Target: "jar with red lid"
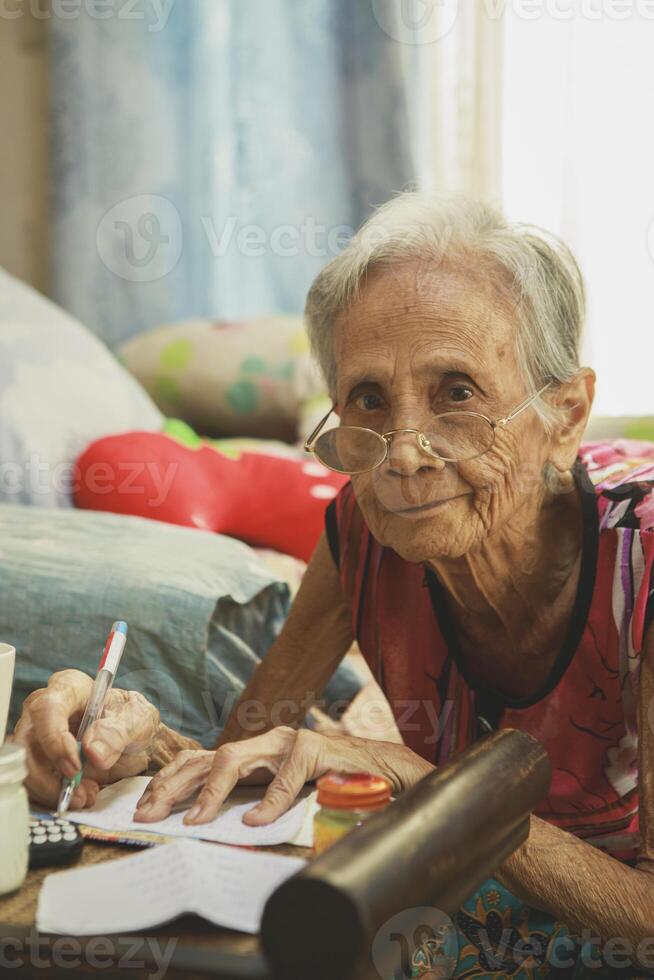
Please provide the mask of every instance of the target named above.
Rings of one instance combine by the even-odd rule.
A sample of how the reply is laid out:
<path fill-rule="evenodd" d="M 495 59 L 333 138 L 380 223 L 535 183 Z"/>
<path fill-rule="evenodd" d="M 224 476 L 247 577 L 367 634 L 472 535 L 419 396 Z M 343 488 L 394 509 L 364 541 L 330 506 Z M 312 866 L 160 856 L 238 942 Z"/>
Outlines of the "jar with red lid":
<path fill-rule="evenodd" d="M 391 799 L 392 787 L 390 782 L 384 777 L 370 773 L 330 773 L 318 779 L 317 786 L 318 790 L 317 801 L 320 807 L 314 818 L 314 854 L 319 854 L 362 823 L 374 813 L 386 807 Z"/>

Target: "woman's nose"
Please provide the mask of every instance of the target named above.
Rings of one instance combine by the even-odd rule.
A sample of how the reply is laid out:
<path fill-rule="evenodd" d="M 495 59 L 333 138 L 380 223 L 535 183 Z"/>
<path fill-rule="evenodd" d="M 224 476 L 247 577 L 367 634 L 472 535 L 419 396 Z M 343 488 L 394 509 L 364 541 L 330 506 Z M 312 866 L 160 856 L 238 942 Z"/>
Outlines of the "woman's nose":
<path fill-rule="evenodd" d="M 417 434 L 413 432 L 398 432 L 390 437 L 391 443 L 388 454 L 388 462 L 391 472 L 404 477 L 413 475 L 421 470 L 432 469 L 441 470 L 445 465 L 443 461 L 432 456 L 423 451 L 419 446 Z"/>

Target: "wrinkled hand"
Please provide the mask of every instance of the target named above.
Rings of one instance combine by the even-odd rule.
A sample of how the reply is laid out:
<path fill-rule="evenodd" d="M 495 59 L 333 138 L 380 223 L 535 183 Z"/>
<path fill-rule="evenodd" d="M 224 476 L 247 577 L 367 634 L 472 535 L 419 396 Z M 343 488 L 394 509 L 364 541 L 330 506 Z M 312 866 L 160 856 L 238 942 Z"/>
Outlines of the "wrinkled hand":
<path fill-rule="evenodd" d="M 278 727 L 266 733 L 243 741 L 225 744 L 214 751 L 182 752 L 153 778 L 137 807 L 134 820 L 149 822 L 164 819 L 174 806 L 202 787 L 197 801 L 183 819 L 186 825 L 204 824 L 215 818 L 230 792 L 241 781 L 266 781 L 259 778 L 262 770 L 274 775 L 262 802 L 245 814 L 244 822 L 251 825 L 262 825 L 274 821 L 288 809 L 306 782 L 313 780 L 330 771 L 354 772 L 369 771 L 388 777 L 396 793 L 408 788 L 434 768 L 405 746 L 341 735 L 328 736 L 307 730 Z"/>
<path fill-rule="evenodd" d="M 26 748 L 28 769 L 26 787 L 31 800 L 49 807 L 55 805 L 59 797 L 62 776 L 73 777 L 79 770 L 81 764 L 75 736 L 93 685 L 92 678 L 78 670 L 65 670 L 52 674 L 47 687 L 34 692 L 26 700 L 12 740 Z M 85 757 L 84 776 L 72 799 L 71 808 L 84 808 L 94 804 L 100 785 L 143 772 L 148 766 L 151 748 L 160 725 L 159 712 L 139 693 L 114 689 L 109 694 L 103 716 L 89 727 L 81 743 Z"/>

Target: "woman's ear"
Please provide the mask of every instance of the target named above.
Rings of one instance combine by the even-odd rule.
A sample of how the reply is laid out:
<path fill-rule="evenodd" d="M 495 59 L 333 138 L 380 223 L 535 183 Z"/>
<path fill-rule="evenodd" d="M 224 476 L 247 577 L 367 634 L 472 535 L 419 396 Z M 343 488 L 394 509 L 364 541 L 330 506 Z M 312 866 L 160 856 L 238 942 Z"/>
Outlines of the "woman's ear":
<path fill-rule="evenodd" d="M 555 423 L 550 442 L 550 461 L 555 468 L 561 472 L 568 471 L 573 465 L 577 457 L 578 451 L 589 417 L 594 397 L 596 376 L 592 368 L 581 368 L 572 378 L 555 389 L 553 403 L 558 411 L 559 418 Z"/>

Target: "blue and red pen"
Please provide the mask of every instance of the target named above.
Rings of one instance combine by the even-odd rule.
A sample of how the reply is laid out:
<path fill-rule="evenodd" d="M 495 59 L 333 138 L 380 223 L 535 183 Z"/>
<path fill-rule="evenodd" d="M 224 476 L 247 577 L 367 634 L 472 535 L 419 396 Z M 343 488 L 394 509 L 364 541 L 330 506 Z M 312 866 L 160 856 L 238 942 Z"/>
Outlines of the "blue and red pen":
<path fill-rule="evenodd" d="M 79 786 L 82 779 L 84 760 L 82 749 L 82 738 L 90 726 L 102 716 L 106 700 L 111 690 L 125 646 L 128 629 L 126 622 L 118 621 L 113 624 L 106 643 L 95 680 L 76 737 L 82 767 L 74 777 L 70 778 L 65 777 L 62 782 L 62 788 L 57 807 L 57 814 L 60 816 L 68 811 L 75 789 Z"/>

